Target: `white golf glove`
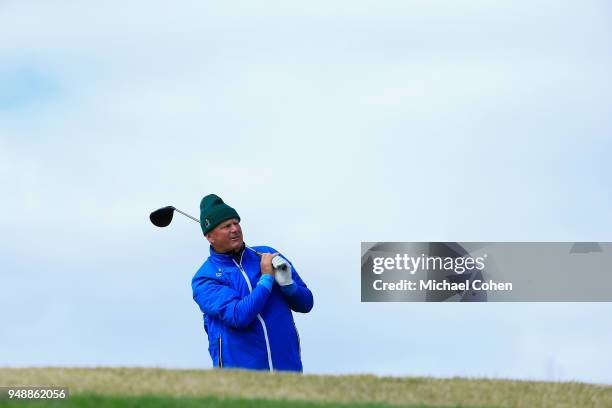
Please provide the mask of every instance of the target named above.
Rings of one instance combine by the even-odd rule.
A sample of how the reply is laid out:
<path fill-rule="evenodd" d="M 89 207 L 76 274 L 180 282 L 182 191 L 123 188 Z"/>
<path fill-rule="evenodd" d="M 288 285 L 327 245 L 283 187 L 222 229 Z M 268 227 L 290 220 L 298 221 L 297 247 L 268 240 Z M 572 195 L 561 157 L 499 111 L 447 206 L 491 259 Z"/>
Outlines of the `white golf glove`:
<path fill-rule="evenodd" d="M 277 283 L 281 286 L 287 286 L 293 284 L 292 275 L 292 271 L 291 266 L 283 257 L 276 255 L 272 260 L 272 265 L 274 269 L 275 273 L 275 279 Z"/>

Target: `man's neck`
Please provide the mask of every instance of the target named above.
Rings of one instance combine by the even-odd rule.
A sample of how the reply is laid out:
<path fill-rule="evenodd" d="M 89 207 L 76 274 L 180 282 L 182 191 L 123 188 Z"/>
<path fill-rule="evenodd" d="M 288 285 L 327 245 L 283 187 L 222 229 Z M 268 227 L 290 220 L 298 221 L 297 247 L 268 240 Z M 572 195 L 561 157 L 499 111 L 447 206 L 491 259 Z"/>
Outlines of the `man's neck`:
<path fill-rule="evenodd" d="M 220 254 L 232 256 L 236 261 L 240 261 L 241 256 L 243 251 L 244 251 L 246 246 L 244 242 L 243 242 L 242 246 L 238 249 L 236 250 L 232 250 L 224 252 L 218 251 L 213 245 L 213 248 L 216 252 Z"/>
<path fill-rule="evenodd" d="M 238 262 L 242 261 L 241 260 L 241 256 L 243 252 L 245 249 L 245 243 L 243 243 L 241 247 L 238 250 L 234 251 L 229 251 L 228 255 L 229 254 L 231 254 L 233 258 L 234 259 Z"/>

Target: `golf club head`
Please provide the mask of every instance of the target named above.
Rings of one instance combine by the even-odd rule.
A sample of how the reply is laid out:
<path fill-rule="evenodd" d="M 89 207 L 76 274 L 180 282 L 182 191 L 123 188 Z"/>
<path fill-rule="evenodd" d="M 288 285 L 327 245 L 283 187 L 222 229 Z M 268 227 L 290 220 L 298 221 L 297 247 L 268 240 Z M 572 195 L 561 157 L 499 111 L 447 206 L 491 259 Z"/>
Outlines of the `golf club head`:
<path fill-rule="evenodd" d="M 161 208 L 154 211 L 150 214 L 150 220 L 155 226 L 160 227 L 166 227 L 171 223 L 173 216 L 175 208 L 172 206 L 168 206 Z"/>

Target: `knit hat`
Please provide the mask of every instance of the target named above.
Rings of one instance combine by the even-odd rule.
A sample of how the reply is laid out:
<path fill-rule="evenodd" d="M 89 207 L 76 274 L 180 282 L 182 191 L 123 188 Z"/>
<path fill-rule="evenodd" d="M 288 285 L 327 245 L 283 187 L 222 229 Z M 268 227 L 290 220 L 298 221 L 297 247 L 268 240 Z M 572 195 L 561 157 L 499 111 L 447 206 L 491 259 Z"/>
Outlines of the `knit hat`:
<path fill-rule="evenodd" d="M 235 209 L 229 206 L 218 196 L 214 194 L 210 194 L 202 198 L 200 205 L 200 222 L 203 233 L 206 234 L 211 231 L 222 222 L 229 219 L 236 218 L 240 222 L 240 218 Z"/>

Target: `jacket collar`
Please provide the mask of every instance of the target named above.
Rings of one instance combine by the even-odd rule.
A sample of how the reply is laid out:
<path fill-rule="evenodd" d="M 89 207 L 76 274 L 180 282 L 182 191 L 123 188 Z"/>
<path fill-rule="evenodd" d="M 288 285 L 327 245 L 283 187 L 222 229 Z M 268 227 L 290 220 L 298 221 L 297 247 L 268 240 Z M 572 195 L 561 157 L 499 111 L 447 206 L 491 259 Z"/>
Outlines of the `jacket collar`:
<path fill-rule="evenodd" d="M 217 262 L 224 264 L 234 264 L 234 259 L 236 263 L 240 263 L 241 259 L 244 254 L 247 245 L 243 243 L 241 250 L 236 254 L 230 252 L 224 253 L 216 252 L 210 244 L 209 248 L 210 254 L 210 258 Z"/>

